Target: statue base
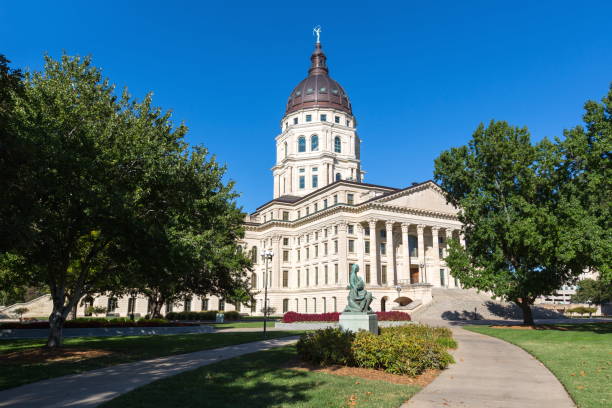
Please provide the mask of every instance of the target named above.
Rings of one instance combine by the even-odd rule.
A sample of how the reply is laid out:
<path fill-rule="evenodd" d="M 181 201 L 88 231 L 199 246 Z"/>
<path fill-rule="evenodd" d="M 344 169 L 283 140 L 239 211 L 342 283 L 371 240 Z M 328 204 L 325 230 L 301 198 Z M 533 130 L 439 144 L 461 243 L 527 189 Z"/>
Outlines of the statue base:
<path fill-rule="evenodd" d="M 348 330 L 354 332 L 361 330 L 365 330 L 377 335 L 378 333 L 378 324 L 377 315 L 374 313 L 350 312 L 344 312 L 340 314 L 339 321 L 340 328 L 343 330 Z"/>

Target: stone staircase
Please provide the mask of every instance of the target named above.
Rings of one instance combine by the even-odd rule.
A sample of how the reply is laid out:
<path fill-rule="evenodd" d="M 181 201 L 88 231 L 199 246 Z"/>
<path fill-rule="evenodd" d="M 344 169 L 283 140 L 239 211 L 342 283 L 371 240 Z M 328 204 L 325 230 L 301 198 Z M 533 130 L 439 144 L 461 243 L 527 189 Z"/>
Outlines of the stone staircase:
<path fill-rule="evenodd" d="M 433 302 L 412 313 L 413 320 L 429 324 L 455 321 L 478 320 L 522 320 L 522 311 L 513 303 L 492 299 L 490 295 L 483 292 L 479 292 L 474 289 L 460 289 L 432 288 Z M 536 306 L 532 307 L 534 318 L 543 319 L 561 318 L 563 316 L 551 310 Z"/>

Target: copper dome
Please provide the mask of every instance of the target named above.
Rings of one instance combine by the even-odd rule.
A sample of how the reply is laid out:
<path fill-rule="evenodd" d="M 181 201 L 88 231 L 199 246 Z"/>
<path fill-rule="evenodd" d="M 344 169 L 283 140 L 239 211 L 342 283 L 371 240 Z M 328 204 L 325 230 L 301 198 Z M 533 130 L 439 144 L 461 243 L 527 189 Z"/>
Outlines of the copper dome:
<path fill-rule="evenodd" d="M 320 43 L 317 43 L 314 51 L 311 57 L 311 66 L 308 72 L 309 76 L 300 82 L 294 89 L 288 99 L 286 113 L 288 114 L 304 108 L 318 107 L 321 108 L 331 108 L 343 111 L 352 116 L 352 108 L 348 96 L 342 87 L 328 75 L 328 69 L 326 63 L 326 57 L 321 48 Z"/>

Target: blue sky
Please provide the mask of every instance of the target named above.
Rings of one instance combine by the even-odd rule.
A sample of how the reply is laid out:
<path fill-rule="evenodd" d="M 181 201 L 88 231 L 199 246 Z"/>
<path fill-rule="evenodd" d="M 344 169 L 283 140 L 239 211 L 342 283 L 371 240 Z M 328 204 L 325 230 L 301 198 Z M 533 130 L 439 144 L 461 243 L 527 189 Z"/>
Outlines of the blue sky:
<path fill-rule="evenodd" d="M 274 163 L 274 140 L 289 92 L 306 74 L 313 45 L 312 26 L 323 26 L 322 41 L 332 76 L 346 88 L 352 102 L 362 142 L 362 167 L 367 171 L 365 182 L 401 187 L 432 178 L 433 161 L 442 150 L 466 143 L 478 123 L 496 119 L 528 127 L 535 139 L 560 135 L 564 129 L 580 123 L 584 101 L 603 97 L 612 79 L 612 1 L 569 2 L 501 1 L 395 2 L 299 2 L 237 2 L 135 1 L 61 2 L 35 1 L 0 3 L 0 50 L 19 68 L 40 69 L 44 52 L 58 58 L 64 49 L 68 54 L 92 55 L 97 66 L 119 87 L 127 86 L 136 98 L 152 90 L 156 105 L 172 110 L 175 122 L 184 121 L 190 129 L 188 142 L 206 145 L 224 164 L 242 197 L 238 201 L 248 212 L 272 198 L 271 167 Z"/>

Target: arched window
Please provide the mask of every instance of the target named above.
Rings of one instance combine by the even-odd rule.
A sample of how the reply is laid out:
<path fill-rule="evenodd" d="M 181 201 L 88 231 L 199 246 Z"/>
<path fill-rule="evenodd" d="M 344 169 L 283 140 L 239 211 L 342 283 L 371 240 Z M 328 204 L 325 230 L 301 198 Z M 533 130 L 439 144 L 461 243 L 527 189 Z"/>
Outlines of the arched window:
<path fill-rule="evenodd" d="M 318 151 L 319 144 L 319 140 L 317 135 L 312 135 L 311 138 L 311 151 Z"/>
<path fill-rule="evenodd" d="M 306 150 L 306 141 L 305 137 L 301 136 L 298 139 L 298 152 L 305 152 Z"/>
<path fill-rule="evenodd" d="M 251 287 L 252 289 L 256 289 L 257 285 L 257 275 L 256 273 L 252 273 L 251 280 Z"/>
<path fill-rule="evenodd" d="M 340 181 L 341 179 L 341 175 L 340 173 L 336 173 L 335 179 L 336 181 Z"/>
<path fill-rule="evenodd" d="M 334 140 L 334 151 L 337 153 L 341 153 L 341 140 L 339 136 L 336 136 Z"/>
<path fill-rule="evenodd" d="M 284 142 L 284 157 L 287 157 L 288 155 L 288 146 L 287 142 Z"/>
<path fill-rule="evenodd" d="M 257 259 L 258 253 L 257 246 L 253 246 L 251 249 L 251 259 L 253 263 L 257 263 Z"/>

